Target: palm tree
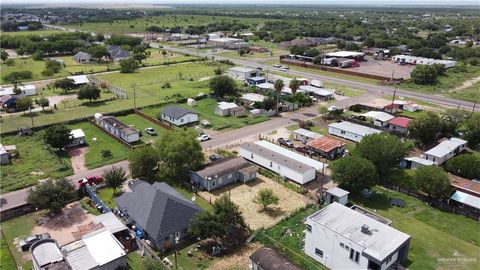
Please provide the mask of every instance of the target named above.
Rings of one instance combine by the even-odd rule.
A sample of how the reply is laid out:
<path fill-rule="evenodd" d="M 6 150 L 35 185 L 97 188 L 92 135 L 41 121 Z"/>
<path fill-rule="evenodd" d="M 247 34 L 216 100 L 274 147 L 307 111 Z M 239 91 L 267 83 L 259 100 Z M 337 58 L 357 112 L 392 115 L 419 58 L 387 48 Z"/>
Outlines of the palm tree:
<path fill-rule="evenodd" d="M 289 86 L 290 87 L 292 91 L 292 95 L 295 95 L 300 86 L 300 81 L 295 78 L 294 79 L 290 81 Z"/>
<path fill-rule="evenodd" d="M 284 82 L 282 80 L 278 79 L 274 82 L 274 87 L 276 94 L 276 114 L 278 114 L 279 96 L 284 86 Z"/>

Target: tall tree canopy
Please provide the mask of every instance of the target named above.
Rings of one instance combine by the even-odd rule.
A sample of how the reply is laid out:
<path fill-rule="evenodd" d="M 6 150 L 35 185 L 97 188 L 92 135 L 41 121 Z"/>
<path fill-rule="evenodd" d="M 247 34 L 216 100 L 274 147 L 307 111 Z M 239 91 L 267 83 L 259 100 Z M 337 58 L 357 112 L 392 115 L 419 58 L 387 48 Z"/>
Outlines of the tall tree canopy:
<path fill-rule="evenodd" d="M 331 176 L 333 181 L 337 183 L 341 186 L 353 192 L 359 192 L 366 188 L 368 189 L 375 185 L 378 177 L 374 164 L 370 161 L 364 158 L 360 157 L 356 155 L 353 155 L 348 157 L 340 159 L 334 162 L 332 168 L 333 172 Z"/>
<path fill-rule="evenodd" d="M 210 89 L 213 94 L 221 98 L 225 96 L 232 95 L 236 95 L 237 90 L 235 82 L 233 79 L 225 75 L 214 76 L 210 81 Z"/>
<path fill-rule="evenodd" d="M 452 191 L 452 187 L 450 181 L 446 172 L 442 168 L 435 166 L 420 166 L 415 172 L 415 182 L 418 189 L 428 194 L 432 197 L 437 198 L 441 198 L 447 196 L 449 196 Z"/>
<path fill-rule="evenodd" d="M 56 213 L 60 212 L 66 204 L 74 199 L 76 195 L 74 185 L 68 180 L 63 179 L 55 181 L 53 180 L 48 180 L 37 185 L 29 190 L 27 196 L 27 202 L 32 205 L 41 209 L 47 209 L 51 212 Z"/>
<path fill-rule="evenodd" d="M 65 125 L 61 124 L 59 125 L 53 125 L 45 129 L 43 135 L 43 140 L 52 147 L 54 148 L 61 149 L 65 147 L 73 142 L 73 137 L 72 139 L 70 132 L 72 131 Z"/>
<path fill-rule="evenodd" d="M 426 114 L 419 117 L 415 119 L 410 122 L 408 128 L 410 136 L 424 145 L 435 142 L 437 136 L 441 129 L 441 120 L 439 116 L 435 113 L 431 112 L 427 112 Z"/>

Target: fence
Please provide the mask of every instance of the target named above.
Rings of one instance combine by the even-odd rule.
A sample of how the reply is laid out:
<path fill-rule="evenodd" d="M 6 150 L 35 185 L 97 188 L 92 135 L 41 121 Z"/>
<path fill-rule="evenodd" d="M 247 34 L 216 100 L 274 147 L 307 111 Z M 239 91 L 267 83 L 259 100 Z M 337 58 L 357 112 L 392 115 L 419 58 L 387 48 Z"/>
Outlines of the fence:
<path fill-rule="evenodd" d="M 106 81 L 98 79 L 97 77 L 93 76 L 88 76 L 90 82 L 97 86 L 100 85 L 106 87 L 107 90 L 117 96 L 117 98 L 126 99 L 128 98 L 127 93 L 127 92 L 117 87 L 112 85 Z"/>
<path fill-rule="evenodd" d="M 136 109 L 134 109 L 133 112 L 137 115 L 159 126 L 168 130 L 172 130 L 174 129 L 170 126 L 148 115 Z"/>
<path fill-rule="evenodd" d="M 102 213 L 104 213 L 111 212 L 110 208 L 99 198 L 95 192 L 97 189 L 102 187 L 103 186 L 92 187 L 89 185 L 85 185 L 85 190 L 90 199 L 98 206 L 96 207 L 101 206 L 102 208 Z"/>

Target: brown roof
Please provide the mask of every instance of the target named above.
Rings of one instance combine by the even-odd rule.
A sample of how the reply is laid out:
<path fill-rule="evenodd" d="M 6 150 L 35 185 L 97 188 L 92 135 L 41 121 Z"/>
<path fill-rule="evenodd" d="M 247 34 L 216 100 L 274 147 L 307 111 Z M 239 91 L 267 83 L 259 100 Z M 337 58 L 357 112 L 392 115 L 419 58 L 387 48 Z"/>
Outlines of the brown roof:
<path fill-rule="evenodd" d="M 301 270 L 301 268 L 295 265 L 285 257 L 280 254 L 276 251 L 270 248 L 265 247 L 261 247 L 254 252 L 250 257 L 251 260 L 265 270 Z"/>
<path fill-rule="evenodd" d="M 452 186 L 460 190 L 468 193 L 475 196 L 479 197 L 480 195 L 480 182 L 475 181 L 460 177 L 449 173 L 449 178 Z"/>
<path fill-rule="evenodd" d="M 330 137 L 324 136 L 325 137 L 318 138 L 311 141 L 306 144 L 311 147 L 319 150 L 323 152 L 327 153 L 337 148 L 341 147 L 345 145 L 345 143 L 336 139 Z"/>
<path fill-rule="evenodd" d="M 255 166 L 246 160 L 242 157 L 229 157 L 231 158 L 226 158 L 218 160 L 209 164 L 205 165 L 203 169 L 196 172 L 199 175 L 204 178 L 211 176 L 216 176 L 214 175 L 221 176 L 238 171 L 249 168 L 256 168 Z"/>

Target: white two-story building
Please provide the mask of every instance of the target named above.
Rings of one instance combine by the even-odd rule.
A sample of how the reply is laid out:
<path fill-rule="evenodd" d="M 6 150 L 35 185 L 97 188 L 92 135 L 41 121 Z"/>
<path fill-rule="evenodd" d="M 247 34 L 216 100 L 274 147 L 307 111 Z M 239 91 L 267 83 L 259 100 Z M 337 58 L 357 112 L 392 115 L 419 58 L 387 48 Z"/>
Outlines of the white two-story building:
<path fill-rule="evenodd" d="M 389 226 L 390 222 L 375 214 L 358 207 L 352 209 L 335 202 L 308 217 L 306 221 L 306 231 L 304 252 L 309 256 L 330 269 L 365 269 L 378 270 L 397 269 L 396 266 L 407 259 L 408 251 L 410 240 L 410 236 Z"/>

